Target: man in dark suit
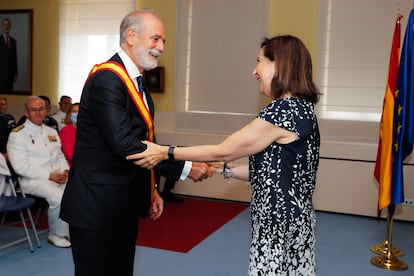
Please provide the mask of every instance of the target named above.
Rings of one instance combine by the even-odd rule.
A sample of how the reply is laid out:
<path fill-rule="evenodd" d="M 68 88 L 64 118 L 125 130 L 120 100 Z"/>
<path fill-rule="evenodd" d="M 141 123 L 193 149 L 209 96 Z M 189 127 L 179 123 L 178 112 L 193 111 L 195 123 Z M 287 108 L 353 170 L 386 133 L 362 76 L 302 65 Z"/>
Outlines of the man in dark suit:
<path fill-rule="evenodd" d="M 68 184 L 62 199 L 61 218 L 69 223 L 72 248 L 76 276 L 109 275 L 132 276 L 139 217 L 150 217 L 157 220 L 163 210 L 163 201 L 150 180 L 155 177 L 155 172 L 141 168 L 126 160 L 127 155 L 143 151 L 147 148 L 141 141 L 154 139 L 152 120 L 154 112 L 154 105 L 148 89 L 141 97 L 139 93 L 143 90 L 136 78 L 142 75 L 144 71 L 157 67 L 157 59 L 164 50 L 165 37 L 163 24 L 157 16 L 150 12 L 141 10 L 130 13 L 123 19 L 120 29 L 120 40 L 121 50 L 107 62 L 93 68 L 83 89 L 78 116 L 76 142 Z M 212 174 L 206 163 L 166 161 L 155 168 L 158 173 L 175 180 L 189 176 L 195 181 L 201 180 Z"/>
<path fill-rule="evenodd" d="M 9 18 L 4 18 L 2 21 L 3 34 L 0 38 L 0 92 L 9 92 L 13 91 L 13 85 L 17 76 L 17 59 L 16 40 L 10 36 L 11 22 Z"/>
<path fill-rule="evenodd" d="M 7 99 L 4 97 L 0 97 L 0 151 L 4 156 L 7 161 L 8 159 L 6 151 L 6 147 L 9 135 L 12 129 L 16 127 L 16 122 L 13 116 L 12 115 L 7 113 Z"/>

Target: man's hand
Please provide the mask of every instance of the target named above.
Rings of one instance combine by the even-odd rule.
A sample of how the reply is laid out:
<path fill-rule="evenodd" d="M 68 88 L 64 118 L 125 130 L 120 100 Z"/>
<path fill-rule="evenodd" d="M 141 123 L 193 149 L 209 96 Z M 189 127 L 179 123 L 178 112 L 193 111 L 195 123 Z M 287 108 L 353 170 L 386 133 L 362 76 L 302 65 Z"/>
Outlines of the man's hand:
<path fill-rule="evenodd" d="M 66 171 L 62 173 L 50 173 L 49 180 L 59 184 L 65 184 L 67 181 L 68 176 L 68 172 Z"/>
<path fill-rule="evenodd" d="M 214 168 L 210 167 L 207 163 L 197 162 L 192 162 L 192 165 L 191 170 L 188 177 L 190 177 L 194 182 L 201 181 L 207 178 L 212 176 L 214 172 Z"/>
<path fill-rule="evenodd" d="M 151 201 L 150 212 L 150 218 L 154 220 L 158 219 L 161 215 L 163 211 L 164 207 L 164 202 L 163 200 L 156 190 L 154 192 L 154 198 L 152 202 Z"/>

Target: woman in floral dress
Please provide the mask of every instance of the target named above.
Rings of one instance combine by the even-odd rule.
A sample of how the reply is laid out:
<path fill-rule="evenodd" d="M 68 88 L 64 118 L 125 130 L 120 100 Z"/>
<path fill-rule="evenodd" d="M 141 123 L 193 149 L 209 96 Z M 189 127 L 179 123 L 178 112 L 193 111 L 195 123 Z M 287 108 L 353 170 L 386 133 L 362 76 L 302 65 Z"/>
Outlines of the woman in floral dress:
<path fill-rule="evenodd" d="M 131 155 L 128 159 L 136 159 L 135 164 L 152 169 L 159 161 L 167 159 L 205 161 L 225 161 L 223 169 L 215 169 L 227 176 L 250 181 L 252 191 L 251 214 L 251 226 L 252 230 L 249 268 L 248 275 L 316 275 L 315 252 L 315 230 L 316 220 L 312 200 L 315 185 L 319 159 L 320 136 L 314 106 L 318 102 L 320 94 L 312 79 L 312 64 L 310 55 L 304 44 L 295 36 L 283 35 L 263 40 L 253 74 L 259 82 L 259 92 L 273 99 L 253 121 L 228 137 L 221 144 L 186 147 L 161 146 L 146 142 L 148 149 L 142 153 Z M 249 155 L 249 166 L 226 163 Z"/>

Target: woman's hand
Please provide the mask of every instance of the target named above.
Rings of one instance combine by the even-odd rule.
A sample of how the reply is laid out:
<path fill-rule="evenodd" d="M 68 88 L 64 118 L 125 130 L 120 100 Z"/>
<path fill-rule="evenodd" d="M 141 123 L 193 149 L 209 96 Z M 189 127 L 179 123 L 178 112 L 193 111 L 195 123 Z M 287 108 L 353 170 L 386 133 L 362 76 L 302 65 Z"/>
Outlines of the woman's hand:
<path fill-rule="evenodd" d="M 222 174 L 223 170 L 223 168 L 224 162 L 208 162 L 209 167 L 210 167 L 214 174 L 215 173 Z"/>
<path fill-rule="evenodd" d="M 145 141 L 141 142 L 147 145 L 147 149 L 141 153 L 137 153 L 130 155 L 125 158 L 128 160 L 135 160 L 134 163 L 135 164 L 139 166 L 144 168 L 151 169 L 157 165 L 160 162 L 164 160 L 168 159 L 168 147 L 166 146 L 161 146 L 157 144 L 147 141 Z"/>

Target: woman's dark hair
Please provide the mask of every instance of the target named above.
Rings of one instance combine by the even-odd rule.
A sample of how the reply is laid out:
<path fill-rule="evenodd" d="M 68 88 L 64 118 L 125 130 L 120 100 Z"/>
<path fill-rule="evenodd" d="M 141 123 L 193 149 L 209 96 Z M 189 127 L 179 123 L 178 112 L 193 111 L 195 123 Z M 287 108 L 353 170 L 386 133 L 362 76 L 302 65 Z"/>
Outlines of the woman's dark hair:
<path fill-rule="evenodd" d="M 312 78 L 312 63 L 310 54 L 306 47 L 301 40 L 296 37 L 289 35 L 282 35 L 270 38 L 265 38 L 261 44 L 261 48 L 263 48 L 264 56 L 270 60 L 275 62 L 275 75 L 271 83 L 272 95 L 275 98 L 279 98 L 289 91 L 294 97 L 305 99 L 313 103 L 317 103 L 319 101 L 320 93 Z"/>

